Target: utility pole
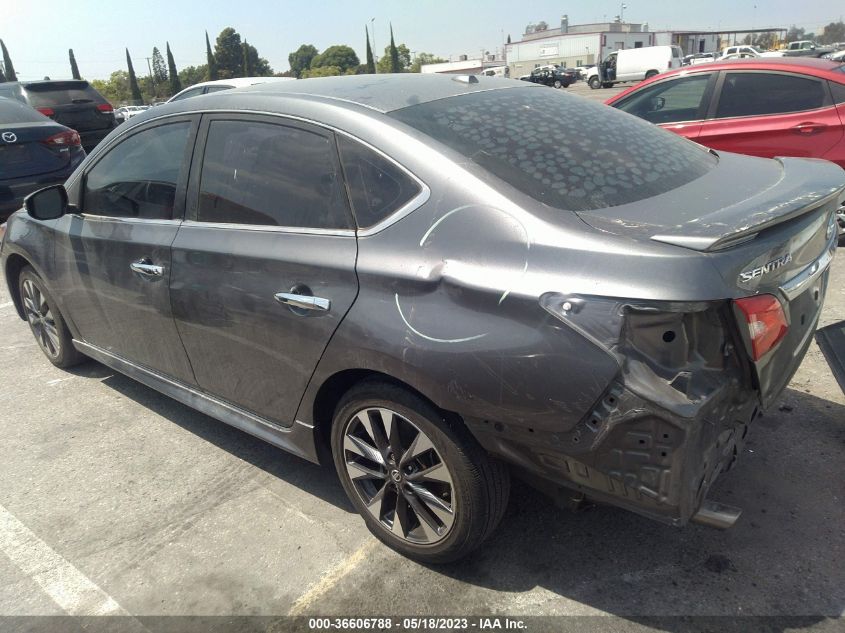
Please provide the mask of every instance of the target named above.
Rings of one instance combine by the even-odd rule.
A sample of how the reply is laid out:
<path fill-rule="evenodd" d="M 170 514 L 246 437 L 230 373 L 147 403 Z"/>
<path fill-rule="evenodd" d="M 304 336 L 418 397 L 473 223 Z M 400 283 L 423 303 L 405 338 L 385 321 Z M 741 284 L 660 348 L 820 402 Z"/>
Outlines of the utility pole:
<path fill-rule="evenodd" d="M 624 11 L 627 7 L 627 5 L 623 3 L 622 3 L 620 7 L 620 23 L 624 23 Z"/>
<path fill-rule="evenodd" d="M 151 68 L 151 57 L 146 57 L 150 79 L 154 94 L 154 97 L 158 98 L 157 91 L 156 83 Z"/>

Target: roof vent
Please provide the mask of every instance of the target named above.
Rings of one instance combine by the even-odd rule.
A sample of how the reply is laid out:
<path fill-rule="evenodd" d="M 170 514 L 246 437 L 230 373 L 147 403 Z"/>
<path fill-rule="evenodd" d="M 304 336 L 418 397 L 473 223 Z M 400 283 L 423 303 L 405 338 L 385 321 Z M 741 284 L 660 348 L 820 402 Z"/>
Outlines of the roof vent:
<path fill-rule="evenodd" d="M 455 81 L 467 84 L 475 84 L 479 83 L 479 79 L 474 75 L 458 75 L 453 77 L 453 81 Z"/>

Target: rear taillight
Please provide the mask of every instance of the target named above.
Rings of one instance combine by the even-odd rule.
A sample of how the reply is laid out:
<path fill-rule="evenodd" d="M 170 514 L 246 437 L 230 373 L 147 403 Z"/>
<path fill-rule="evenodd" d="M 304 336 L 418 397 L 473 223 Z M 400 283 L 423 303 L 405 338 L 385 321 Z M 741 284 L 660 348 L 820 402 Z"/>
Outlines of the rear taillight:
<path fill-rule="evenodd" d="M 51 136 L 44 140 L 43 143 L 51 147 L 63 147 L 80 146 L 81 142 L 80 135 L 74 130 L 69 130 Z"/>
<path fill-rule="evenodd" d="M 734 302 L 744 315 L 752 347 L 752 355 L 755 362 L 759 360 L 782 340 L 788 331 L 788 326 L 781 303 L 775 296 L 766 294 L 739 299 Z"/>
<path fill-rule="evenodd" d="M 38 107 L 40 108 L 36 108 L 40 113 L 44 115 L 49 117 L 54 116 L 55 112 L 52 108 L 46 107 Z"/>
<path fill-rule="evenodd" d="M 104 104 L 98 104 L 97 107 L 98 110 L 105 113 L 109 113 L 113 112 L 113 107 L 111 104 L 107 103 L 102 103 Z"/>

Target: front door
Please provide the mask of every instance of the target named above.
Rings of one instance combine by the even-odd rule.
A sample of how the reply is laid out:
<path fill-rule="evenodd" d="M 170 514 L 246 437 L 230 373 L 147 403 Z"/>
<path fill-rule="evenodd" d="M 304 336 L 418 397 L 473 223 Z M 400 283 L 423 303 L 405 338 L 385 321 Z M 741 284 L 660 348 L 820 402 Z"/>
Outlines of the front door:
<path fill-rule="evenodd" d="M 191 384 L 195 381 L 171 313 L 168 283 L 171 272 L 170 247 L 180 226 L 185 184 L 196 123 L 188 117 L 147 126 L 121 140 L 86 171 L 81 181 L 81 192 L 73 192 L 81 212 L 62 217 L 64 238 L 56 246 L 56 257 L 62 280 L 62 297 L 84 341 L 135 363 Z"/>
<path fill-rule="evenodd" d="M 205 115 L 200 131 L 202 160 L 195 160 L 189 191 L 187 218 L 174 241 L 171 293 L 177 325 L 201 389 L 283 426 L 291 425 L 301 397 L 326 345 L 358 293 L 355 269 L 357 244 L 332 132 L 275 116 Z"/>

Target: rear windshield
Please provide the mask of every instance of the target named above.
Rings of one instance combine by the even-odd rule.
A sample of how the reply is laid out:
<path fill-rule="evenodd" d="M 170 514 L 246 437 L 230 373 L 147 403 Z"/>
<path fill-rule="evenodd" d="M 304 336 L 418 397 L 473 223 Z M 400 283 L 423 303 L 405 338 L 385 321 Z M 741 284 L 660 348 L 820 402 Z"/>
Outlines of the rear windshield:
<path fill-rule="evenodd" d="M 717 165 L 716 157 L 700 146 L 642 120 L 605 105 L 545 88 L 526 88 L 479 92 L 433 101 L 391 112 L 392 116 L 443 143 L 534 199 L 556 208 L 581 211 L 618 206 L 662 194 L 699 178 Z"/>
<path fill-rule="evenodd" d="M 49 119 L 29 106 L 14 100 L 0 97 L 0 125 L 5 124 L 14 124 L 49 121 Z"/>
<path fill-rule="evenodd" d="M 53 106 L 76 103 L 101 103 L 105 102 L 98 92 L 85 81 L 67 81 L 63 82 L 48 82 L 28 84 L 24 87 L 30 102 L 33 107 Z"/>

